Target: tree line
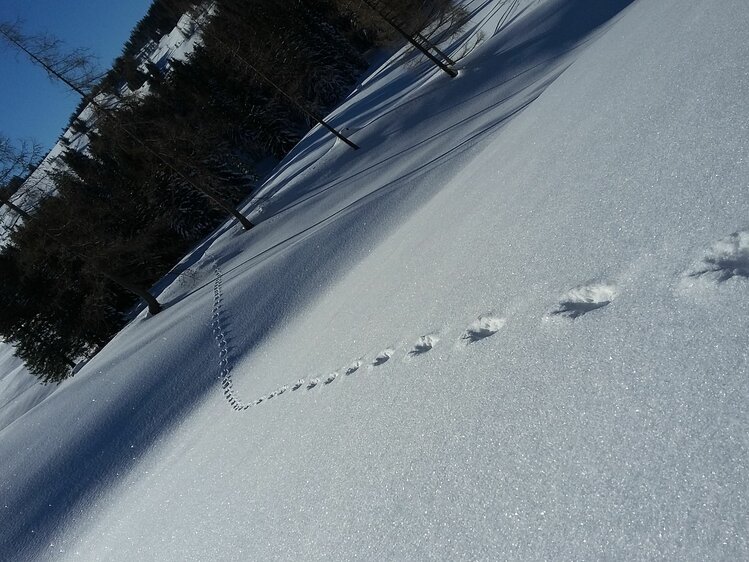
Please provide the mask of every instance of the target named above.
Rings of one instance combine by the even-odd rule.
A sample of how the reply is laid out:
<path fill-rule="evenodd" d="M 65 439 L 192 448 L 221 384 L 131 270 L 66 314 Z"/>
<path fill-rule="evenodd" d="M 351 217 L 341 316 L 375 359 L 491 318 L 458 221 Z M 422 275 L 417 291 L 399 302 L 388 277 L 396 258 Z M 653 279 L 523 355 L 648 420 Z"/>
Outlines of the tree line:
<path fill-rule="evenodd" d="M 83 96 L 80 109 L 93 106 L 94 121 L 70 120 L 74 130 L 89 139 L 85 150 L 67 149 L 62 156 L 63 166 L 51 174 L 54 190 L 30 214 L 12 203 L 6 195 L 0 202 L 22 216 L 0 251 L 0 338 L 12 344 L 31 372 L 45 382 L 57 382 L 69 376 L 76 361 L 94 353 L 120 329 L 140 297 L 155 314 L 161 307 L 146 289 L 167 272 L 187 250 L 231 214 L 237 217 L 239 203 L 251 194 L 257 182 L 253 164 L 266 159 L 281 159 L 320 118 L 346 95 L 366 68 L 366 50 L 399 40 L 399 33 L 370 4 L 352 0 L 220 0 L 213 3 L 212 16 L 200 25 L 201 43 L 186 62 L 173 62 L 168 72 L 151 65 L 144 72 L 137 55 L 146 43 L 171 30 L 183 13 L 206 7 L 182 0 L 156 0 L 144 19 L 139 22 L 111 70 L 94 81 L 83 60 L 65 67 L 66 55 L 53 44 L 30 40 L 11 26 L 4 28 L 32 53 L 40 44 L 49 47 L 33 62 L 51 65 L 46 71 Z M 413 35 L 450 9 L 448 0 L 381 0 L 390 18 L 395 17 Z M 147 83 L 149 92 L 146 96 L 122 96 L 125 84 L 132 90 Z"/>

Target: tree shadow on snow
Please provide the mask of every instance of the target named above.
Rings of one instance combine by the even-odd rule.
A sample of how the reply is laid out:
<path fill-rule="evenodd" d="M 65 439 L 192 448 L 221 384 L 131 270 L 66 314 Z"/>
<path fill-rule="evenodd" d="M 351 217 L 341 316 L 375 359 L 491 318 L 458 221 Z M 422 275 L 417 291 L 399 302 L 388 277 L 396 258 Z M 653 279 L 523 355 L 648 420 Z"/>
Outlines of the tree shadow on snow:
<path fill-rule="evenodd" d="M 374 183 L 381 177 L 386 178 L 390 162 L 411 153 L 415 167 L 424 158 L 434 159 L 445 135 L 459 127 L 476 140 L 479 132 L 489 132 L 534 99 L 571 64 L 570 54 L 592 40 L 625 8 L 635 0 L 557 0 L 537 9 L 532 13 L 505 25 L 499 34 L 468 59 L 458 78 L 452 79 L 442 75 L 427 61 L 399 75 L 383 87 L 373 80 L 371 92 L 362 91 L 356 98 L 335 114 L 335 123 L 365 131 L 362 150 L 354 152 L 343 147 L 335 155 L 336 169 L 346 173 L 317 183 L 293 182 L 304 167 L 294 165 L 305 149 L 300 145 L 285 161 L 296 171 L 287 175 L 279 171 L 275 178 L 279 184 L 269 191 L 278 195 L 259 213 L 258 220 L 269 219 L 325 191 L 369 176 Z M 405 147 L 391 139 L 424 127 L 431 122 L 434 126 L 429 129 L 436 132 Z M 379 158 L 370 158 L 370 149 L 376 147 Z M 323 142 L 319 131 L 310 142 Z"/>

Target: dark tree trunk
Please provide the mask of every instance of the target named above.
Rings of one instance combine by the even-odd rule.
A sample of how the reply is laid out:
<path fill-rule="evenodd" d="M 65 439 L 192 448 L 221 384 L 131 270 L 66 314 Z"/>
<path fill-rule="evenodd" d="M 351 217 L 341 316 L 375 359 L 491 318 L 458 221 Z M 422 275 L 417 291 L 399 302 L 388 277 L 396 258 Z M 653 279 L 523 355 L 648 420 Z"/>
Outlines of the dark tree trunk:
<path fill-rule="evenodd" d="M 430 52 L 423 44 L 418 41 L 410 34 L 406 32 L 384 8 L 378 0 L 361 0 L 374 11 L 413 46 L 425 55 L 437 66 L 451 77 L 456 77 L 458 73 Z M 450 59 L 445 56 L 440 50 L 433 48 L 449 61 Z M 418 37 L 425 41 L 425 38 L 420 33 L 416 33 Z"/>
<path fill-rule="evenodd" d="M 154 315 L 158 314 L 162 309 L 161 305 L 154 296 L 150 294 L 147 290 L 141 288 L 116 275 L 101 271 L 102 275 L 129 292 L 133 293 L 143 300 L 146 304 L 150 313 Z"/>

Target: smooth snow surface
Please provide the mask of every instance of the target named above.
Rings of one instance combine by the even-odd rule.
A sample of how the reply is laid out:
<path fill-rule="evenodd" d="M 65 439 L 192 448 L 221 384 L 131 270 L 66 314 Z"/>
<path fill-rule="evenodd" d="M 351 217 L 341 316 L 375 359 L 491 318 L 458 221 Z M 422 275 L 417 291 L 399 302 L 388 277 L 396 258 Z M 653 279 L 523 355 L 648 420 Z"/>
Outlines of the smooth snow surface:
<path fill-rule="evenodd" d="M 168 309 L 150 320 L 141 315 L 77 375 L 0 434 L 0 557 L 93 560 L 265 560 L 748 559 L 749 345 L 749 112 L 748 42 L 749 8 L 745 0 L 525 1 L 506 19 L 499 0 L 469 3 L 475 18 L 444 46 L 461 59 L 454 81 L 404 52 L 370 76 L 330 118 L 363 147 L 355 152 L 316 129 L 285 160 L 248 209 L 259 226 L 245 234 L 230 224 L 194 251 L 160 287 Z"/>

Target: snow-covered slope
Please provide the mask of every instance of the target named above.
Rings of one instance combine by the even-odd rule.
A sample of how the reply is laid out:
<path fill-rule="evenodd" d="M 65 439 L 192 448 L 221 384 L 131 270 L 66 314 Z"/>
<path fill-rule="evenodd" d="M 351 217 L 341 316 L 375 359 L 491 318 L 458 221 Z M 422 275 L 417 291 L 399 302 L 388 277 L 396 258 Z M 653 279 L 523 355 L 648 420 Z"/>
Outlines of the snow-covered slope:
<path fill-rule="evenodd" d="M 13 347 L 0 342 L 0 430 L 9 425 L 43 400 L 54 391 L 54 386 L 43 386 L 38 384 L 36 379 L 29 374 L 20 360 L 13 355 Z"/>
<path fill-rule="evenodd" d="M 749 318 L 749 134 L 746 111 L 749 9 L 743 0 L 657 0 L 622 1 L 551 0 L 524 3 L 498 32 L 502 2 L 473 2 L 474 21 L 449 49 L 462 58 L 460 76 L 453 81 L 415 59 L 379 69 L 330 118 L 363 147 L 357 153 L 314 130 L 286 160 L 251 207 L 258 226 L 246 235 L 228 224 L 186 259 L 160 298 L 170 306 L 155 318 L 139 317 L 77 375 L 21 419 L 0 432 L 1 556 L 94 559 L 643 559 L 746 559 L 747 546 Z"/>

